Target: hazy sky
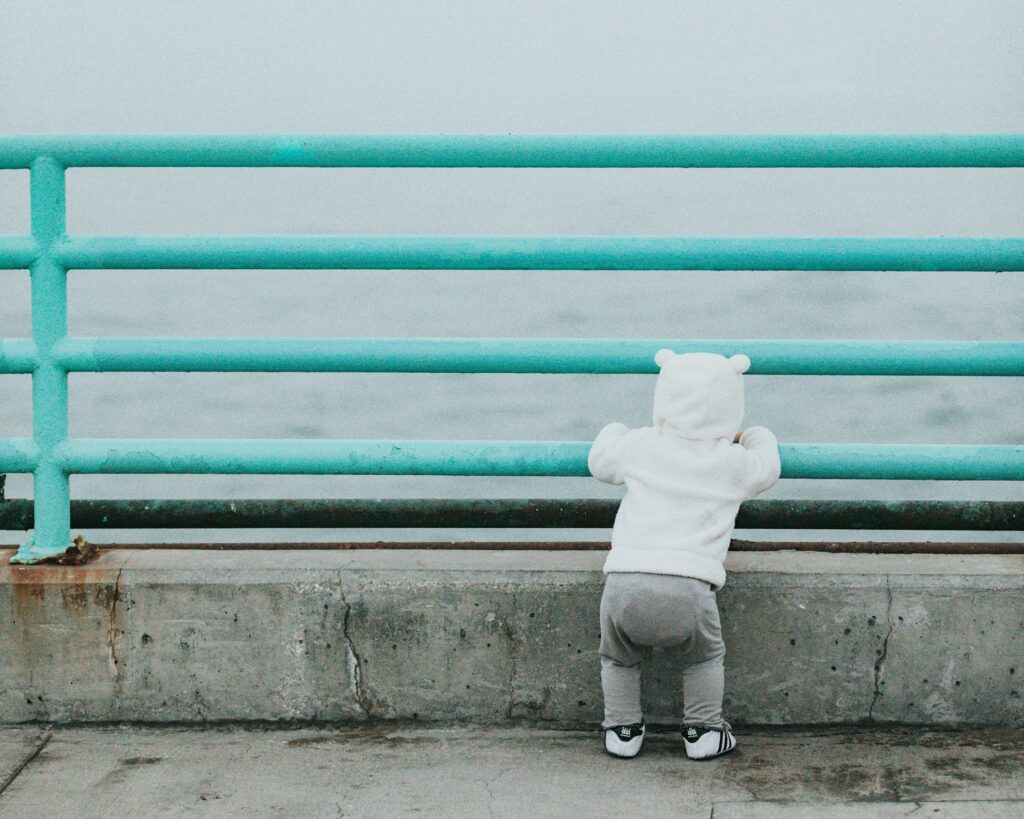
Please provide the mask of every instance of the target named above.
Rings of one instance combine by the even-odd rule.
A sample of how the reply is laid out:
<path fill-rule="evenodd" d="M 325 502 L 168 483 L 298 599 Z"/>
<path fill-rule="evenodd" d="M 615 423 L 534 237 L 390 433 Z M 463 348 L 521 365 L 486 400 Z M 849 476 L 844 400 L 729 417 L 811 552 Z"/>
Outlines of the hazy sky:
<path fill-rule="evenodd" d="M 729 3 L 465 2 L 59 2 L 4 0 L 0 4 L 0 133 L 67 132 L 493 132 L 1024 131 L 1024 7 L 1018 2 L 737 2 Z M 858 172 L 670 172 L 446 171 L 100 170 L 71 171 L 68 228 L 73 232 L 359 232 L 834 233 L 1018 233 L 1020 175 L 1014 171 Z M 27 229 L 26 174 L 0 171 L 0 233 Z"/>
<path fill-rule="evenodd" d="M 207 0 L 196 2 L 2 0 L 0 7 L 0 131 L 7 133 L 59 131 L 852 131 L 1012 130 L 1024 127 L 1024 11 L 1016 0 L 804 2 L 453 2 L 303 2 Z"/>

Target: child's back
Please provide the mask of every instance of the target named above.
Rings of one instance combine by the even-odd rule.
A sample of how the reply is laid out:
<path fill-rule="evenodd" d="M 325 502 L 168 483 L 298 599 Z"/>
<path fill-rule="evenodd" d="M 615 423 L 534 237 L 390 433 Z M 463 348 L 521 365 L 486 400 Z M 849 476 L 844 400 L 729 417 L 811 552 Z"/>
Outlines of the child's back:
<path fill-rule="evenodd" d="M 609 424 L 597 436 L 588 459 L 592 475 L 605 482 L 626 485 L 627 491 L 616 518 L 611 551 L 603 569 L 609 577 L 602 603 L 602 673 L 606 704 L 606 749 L 618 756 L 635 756 L 643 730 L 639 712 L 640 647 L 687 643 L 685 722 L 692 723 L 699 714 L 700 743 L 712 742 L 705 729 L 718 729 L 717 752 L 731 750 L 735 742 L 721 721 L 722 646 L 714 592 L 725 583 L 724 562 L 740 503 L 763 492 L 778 480 L 780 469 L 777 440 L 769 430 L 755 426 L 738 435 L 744 412 L 742 375 L 751 362 L 741 354 L 728 359 L 716 354 L 676 354 L 662 349 L 655 358 L 661 369 L 654 401 L 654 426 L 631 430 L 622 424 Z M 628 624 L 612 610 L 632 611 L 632 635 Z M 684 634 L 677 626 L 691 620 L 698 624 Z M 651 629 L 655 621 L 674 625 Z M 698 681 L 696 671 L 710 677 Z"/>

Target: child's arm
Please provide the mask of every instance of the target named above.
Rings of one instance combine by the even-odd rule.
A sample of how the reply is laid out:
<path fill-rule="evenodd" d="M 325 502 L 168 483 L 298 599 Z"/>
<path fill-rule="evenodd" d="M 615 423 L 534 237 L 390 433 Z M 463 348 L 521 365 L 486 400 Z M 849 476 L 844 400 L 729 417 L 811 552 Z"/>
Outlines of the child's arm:
<path fill-rule="evenodd" d="M 588 458 L 588 466 L 592 475 L 603 482 L 613 484 L 621 484 L 624 480 L 622 473 L 625 450 L 625 439 L 629 429 L 624 423 L 614 422 L 605 426 L 598 434 L 591 448 Z"/>
<path fill-rule="evenodd" d="M 770 488 L 778 481 L 781 471 L 781 463 L 776 436 L 765 427 L 753 426 L 737 434 L 736 442 L 745 449 L 745 479 L 752 498 Z"/>

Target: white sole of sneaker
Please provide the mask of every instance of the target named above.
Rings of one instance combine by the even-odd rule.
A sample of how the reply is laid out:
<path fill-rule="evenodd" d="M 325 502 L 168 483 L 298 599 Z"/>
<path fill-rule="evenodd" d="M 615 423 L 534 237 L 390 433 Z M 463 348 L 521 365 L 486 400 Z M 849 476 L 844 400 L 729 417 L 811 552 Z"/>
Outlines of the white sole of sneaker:
<path fill-rule="evenodd" d="M 720 757 L 735 750 L 738 744 L 734 736 L 730 733 L 717 731 L 704 734 L 697 742 L 691 743 L 685 740 L 684 741 L 688 758 L 695 761 L 704 761 Z"/>
<path fill-rule="evenodd" d="M 612 731 L 605 731 L 605 741 L 604 743 L 605 751 L 610 755 L 617 758 L 627 759 L 636 757 L 639 753 L 641 749 L 643 741 L 643 735 L 630 740 L 629 742 L 624 742 Z"/>

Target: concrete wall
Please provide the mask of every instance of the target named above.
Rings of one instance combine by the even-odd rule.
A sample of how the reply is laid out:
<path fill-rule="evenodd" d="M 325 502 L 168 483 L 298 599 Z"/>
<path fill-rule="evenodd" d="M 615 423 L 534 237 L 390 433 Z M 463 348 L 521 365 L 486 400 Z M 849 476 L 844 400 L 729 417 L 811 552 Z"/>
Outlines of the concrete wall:
<path fill-rule="evenodd" d="M 227 552 L 111 551 L 86 568 L 8 567 L 0 568 L 0 721 L 137 720 L 149 721 L 414 719 L 495 722 L 519 718 L 569 725 L 595 724 L 601 716 L 597 647 L 602 553 L 370 551 Z M 735 722 L 770 724 L 879 722 L 1024 724 L 1024 557 L 856 556 L 784 552 L 731 555 L 729 584 L 718 594 L 727 645 L 727 716 Z M 654 653 L 644 678 L 649 722 L 675 722 L 682 708 L 678 654 L 669 650 Z"/>

